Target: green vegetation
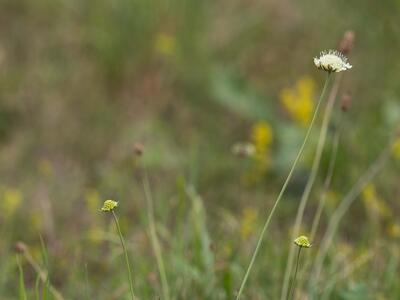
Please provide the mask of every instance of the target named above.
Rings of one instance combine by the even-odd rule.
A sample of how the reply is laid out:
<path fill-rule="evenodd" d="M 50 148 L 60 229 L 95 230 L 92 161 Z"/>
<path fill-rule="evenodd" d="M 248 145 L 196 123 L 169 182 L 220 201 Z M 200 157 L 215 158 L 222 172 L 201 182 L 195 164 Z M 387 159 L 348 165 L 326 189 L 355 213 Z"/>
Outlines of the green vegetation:
<path fill-rule="evenodd" d="M 400 185 L 400 62 L 397 57 L 400 49 L 399 1 L 302 1 L 95 0 L 2 0 L 0 4 L 0 201 L 0 299 L 163 299 L 293 299 L 386 300 L 400 298 Z M 342 49 L 353 69 L 332 74 L 313 126 L 308 133 L 327 73 L 316 68 L 312 59 L 325 49 Z M 105 199 L 114 199 L 119 204 L 115 213 L 101 213 Z M 305 235 L 307 249 L 292 241 Z"/>

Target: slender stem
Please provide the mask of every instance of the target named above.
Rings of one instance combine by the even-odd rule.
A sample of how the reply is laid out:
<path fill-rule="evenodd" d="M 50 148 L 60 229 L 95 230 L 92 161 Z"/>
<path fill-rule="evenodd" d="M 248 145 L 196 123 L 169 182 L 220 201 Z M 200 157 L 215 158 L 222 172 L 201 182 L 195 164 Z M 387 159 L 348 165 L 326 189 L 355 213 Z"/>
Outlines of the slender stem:
<path fill-rule="evenodd" d="M 155 254 L 160 275 L 164 300 L 169 300 L 170 296 L 169 287 L 166 274 L 160 243 L 156 232 L 153 201 L 152 197 L 146 167 L 144 176 L 143 183 L 145 194 L 146 202 L 147 200 L 148 211 L 149 227 L 153 250 Z"/>
<path fill-rule="evenodd" d="M 26 290 L 24 280 L 24 275 L 22 266 L 20 260 L 19 254 L 17 254 L 16 259 L 19 272 L 19 300 L 27 300 Z"/>
<path fill-rule="evenodd" d="M 42 297 L 45 299 L 47 299 L 47 295 L 49 294 L 50 282 L 50 271 L 48 258 L 47 249 L 43 238 L 41 234 L 39 232 L 39 237 L 41 245 L 44 267 L 46 270 L 47 277 L 46 275 L 46 277 L 45 288 L 43 292 L 45 296 Z"/>
<path fill-rule="evenodd" d="M 341 133 L 343 129 L 341 126 L 336 129 L 333 140 L 333 145 L 331 151 L 330 159 L 327 174 L 324 183 L 322 192 L 319 198 L 317 211 L 316 212 L 312 224 L 310 236 L 310 240 L 314 242 L 316 235 L 321 217 L 326 200 L 329 188 L 332 180 L 336 162 L 337 154 Z M 307 269 L 311 266 L 311 258 L 308 251 L 305 259 L 304 268 Z M 338 116 L 340 117 L 343 115 L 341 114 Z M 300 281 L 300 285 L 303 283 Z M 338 123 L 340 124 L 340 120 Z"/>
<path fill-rule="evenodd" d="M 313 241 L 315 238 L 324 206 L 328 192 L 332 179 L 334 171 L 335 162 L 336 162 L 338 148 L 340 140 L 341 128 L 338 128 L 335 133 L 333 140 L 332 152 L 329 163 L 328 170 L 324 183 L 323 189 L 315 216 L 312 224 L 310 236 L 310 240 Z"/>
<path fill-rule="evenodd" d="M 132 300 L 135 300 L 135 297 L 133 287 L 133 283 L 131 271 L 128 254 L 124 239 L 121 231 L 117 216 L 116 215 L 114 211 L 112 211 L 113 216 L 119 235 L 122 247 L 124 252 L 125 260 L 128 272 L 128 277 L 130 289 Z"/>
<path fill-rule="evenodd" d="M 324 113 L 324 115 L 320 132 L 316 152 L 313 161 L 311 171 L 309 176 L 303 193 L 300 202 L 297 212 L 294 227 L 292 239 L 299 235 L 299 232 L 305 210 L 307 204 L 314 184 L 317 176 L 327 135 L 329 125 L 335 101 L 342 76 L 340 73 L 335 79 L 334 84 L 328 98 L 326 107 Z M 282 289 L 281 300 L 286 299 L 287 290 L 291 272 L 292 272 L 295 250 L 295 244 L 290 247 Z"/>
<path fill-rule="evenodd" d="M 35 296 L 36 300 L 40 300 L 40 294 L 39 289 L 40 283 L 40 279 L 39 275 L 36 276 L 35 287 Z"/>
<path fill-rule="evenodd" d="M 285 181 L 272 208 L 262 229 L 257 243 L 248 267 L 247 269 L 236 298 L 236 300 L 239 300 L 243 292 L 244 287 L 246 283 L 251 270 L 263 240 L 266 231 L 268 227 L 276 209 L 285 191 L 292 176 L 296 166 L 301 157 L 304 150 L 306 144 L 308 140 L 317 116 L 320 106 L 325 95 L 326 90 L 329 84 L 330 78 L 330 73 L 328 73 L 322 92 L 317 105 L 314 112 L 313 116 L 307 131 L 303 142 L 295 159 L 293 164 Z"/>
<path fill-rule="evenodd" d="M 299 247 L 297 257 L 295 271 L 292 281 L 290 285 L 288 296 L 288 300 L 292 298 L 292 294 L 294 293 L 296 281 L 297 273 L 298 272 L 299 260 L 302 247 Z"/>
<path fill-rule="evenodd" d="M 89 280 L 88 271 L 88 267 L 86 262 L 85 264 L 85 276 L 86 290 L 85 288 L 86 292 L 86 296 L 88 300 L 92 299 L 91 298 L 91 294 Z"/>

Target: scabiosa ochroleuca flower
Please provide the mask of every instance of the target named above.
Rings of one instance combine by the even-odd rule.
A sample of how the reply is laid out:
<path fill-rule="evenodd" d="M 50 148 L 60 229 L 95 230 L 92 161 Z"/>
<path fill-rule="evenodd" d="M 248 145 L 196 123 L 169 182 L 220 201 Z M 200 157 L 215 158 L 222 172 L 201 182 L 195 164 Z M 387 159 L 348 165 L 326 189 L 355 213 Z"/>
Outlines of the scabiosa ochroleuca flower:
<path fill-rule="evenodd" d="M 329 51 L 324 51 L 320 53 L 319 57 L 315 57 L 314 59 L 314 63 L 318 69 L 320 69 L 331 73 L 332 72 L 339 72 L 347 70 L 353 67 L 347 62 L 347 58 L 341 53 L 339 51 L 333 50 L 327 50 Z"/>

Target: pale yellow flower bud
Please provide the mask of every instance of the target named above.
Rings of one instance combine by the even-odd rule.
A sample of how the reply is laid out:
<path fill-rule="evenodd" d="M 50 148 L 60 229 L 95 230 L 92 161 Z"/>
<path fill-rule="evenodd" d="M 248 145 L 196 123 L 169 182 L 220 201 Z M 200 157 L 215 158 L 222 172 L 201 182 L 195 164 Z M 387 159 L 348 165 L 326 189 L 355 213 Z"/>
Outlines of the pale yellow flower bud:
<path fill-rule="evenodd" d="M 113 200 L 106 200 L 104 203 L 102 209 L 101 207 L 101 211 L 105 212 L 109 212 L 114 210 L 117 206 L 118 208 L 118 202 Z"/>
<path fill-rule="evenodd" d="M 300 236 L 294 240 L 294 243 L 298 246 L 302 248 L 304 247 L 305 248 L 310 248 L 311 246 L 311 244 L 306 236 L 302 235 L 304 236 Z"/>

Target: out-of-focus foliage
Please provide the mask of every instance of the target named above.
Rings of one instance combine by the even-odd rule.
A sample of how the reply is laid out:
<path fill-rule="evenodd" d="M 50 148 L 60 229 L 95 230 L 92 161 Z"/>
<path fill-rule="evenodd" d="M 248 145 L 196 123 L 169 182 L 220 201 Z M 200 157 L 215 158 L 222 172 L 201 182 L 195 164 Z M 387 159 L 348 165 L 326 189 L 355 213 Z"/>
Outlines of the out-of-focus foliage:
<path fill-rule="evenodd" d="M 312 59 L 322 50 L 336 47 L 346 29 L 355 31 L 355 47 L 348 57 L 354 68 L 344 74 L 339 91 L 338 100 L 347 91 L 352 95 L 352 108 L 344 115 L 335 107 L 320 170 L 302 228 L 309 232 L 328 167 L 335 129 L 342 130 L 333 180 L 315 244 L 308 253 L 313 256 L 331 215 L 347 192 L 389 142 L 400 123 L 400 22 L 400 0 L 365 1 L 179 0 L 1 0 L 0 5 L 0 226 L 0 299 L 17 299 L 18 273 L 13 247 L 15 241 L 24 240 L 34 260 L 49 271 L 51 283 L 68 299 L 110 299 L 123 299 L 128 289 L 117 233 L 109 216 L 99 213 L 103 200 L 114 199 L 119 202 L 120 221 L 131 255 L 136 292 L 143 299 L 153 299 L 161 294 L 161 284 L 148 230 L 148 217 L 142 182 L 145 172 L 149 173 L 154 202 L 156 225 L 173 299 L 232 299 L 240 283 L 261 227 L 302 141 L 326 74 L 313 67 Z M 325 289 L 323 299 L 398 299 L 400 295 L 399 278 L 400 149 L 398 135 L 391 152 L 391 161 L 377 178 L 367 186 L 344 218 L 324 269 Z M 279 297 L 294 218 L 317 144 L 318 130 L 314 130 L 304 156 L 274 219 L 245 291 L 245 299 L 275 299 Z M 28 262 L 21 258 L 29 300 L 34 297 L 37 275 Z M 238 141 L 254 145 L 255 151 L 251 156 L 237 157 L 230 150 Z M 146 146 L 142 158 L 134 155 L 133 144 L 140 141 Z M 40 235 L 45 239 L 49 262 L 45 263 Z M 308 279 L 308 272 L 302 272 L 300 280 Z"/>

